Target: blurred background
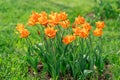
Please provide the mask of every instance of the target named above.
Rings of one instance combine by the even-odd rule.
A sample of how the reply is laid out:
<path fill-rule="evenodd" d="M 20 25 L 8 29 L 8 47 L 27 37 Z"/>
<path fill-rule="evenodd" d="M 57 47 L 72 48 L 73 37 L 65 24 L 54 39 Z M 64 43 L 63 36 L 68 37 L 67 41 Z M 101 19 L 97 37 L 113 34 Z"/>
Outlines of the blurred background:
<path fill-rule="evenodd" d="M 24 23 L 27 27 L 27 22 L 33 10 L 34 11 L 38 12 L 45 11 L 48 13 L 49 13 L 52 11 L 56 12 L 65 11 L 68 15 L 69 20 L 70 18 L 71 23 L 74 22 L 74 18 L 78 16 L 79 15 L 84 16 L 87 21 L 94 25 L 96 21 L 105 21 L 106 26 L 105 26 L 103 38 L 104 38 L 103 42 L 104 46 L 104 51 L 105 53 L 104 58 L 105 56 L 105 61 L 112 65 L 111 68 L 111 73 L 114 75 L 112 76 L 114 80 L 120 79 L 120 33 L 120 0 L 0 0 L 0 80 L 27 80 L 32 79 L 36 80 L 39 78 L 36 76 L 31 76 L 28 74 L 27 67 L 27 63 L 24 61 L 26 60 L 25 55 L 23 48 L 26 49 L 24 44 L 23 43 L 25 44 L 24 40 L 19 38 L 17 34 L 16 36 L 16 32 L 15 28 L 18 23 Z M 109 77 L 111 76 L 106 76 Z M 22 45 L 21 43 L 22 41 Z"/>

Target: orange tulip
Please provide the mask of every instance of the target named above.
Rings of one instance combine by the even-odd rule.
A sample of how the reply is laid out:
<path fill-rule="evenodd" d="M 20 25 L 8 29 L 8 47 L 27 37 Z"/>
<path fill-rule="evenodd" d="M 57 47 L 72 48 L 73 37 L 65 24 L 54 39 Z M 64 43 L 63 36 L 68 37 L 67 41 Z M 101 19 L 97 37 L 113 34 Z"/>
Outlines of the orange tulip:
<path fill-rule="evenodd" d="M 45 16 L 47 16 L 47 13 L 44 11 L 43 10 L 40 14 L 40 15 Z"/>
<path fill-rule="evenodd" d="M 68 15 L 64 12 L 60 12 L 59 17 L 59 19 L 64 21 L 65 20 L 66 20 Z"/>
<path fill-rule="evenodd" d="M 59 18 L 59 14 L 57 12 L 53 13 L 55 12 L 51 12 L 51 15 L 50 13 L 49 17 L 51 20 L 55 20 L 59 21 L 60 19 Z"/>
<path fill-rule="evenodd" d="M 103 33 L 101 28 L 96 28 L 93 32 L 94 35 L 97 36 L 101 36 Z"/>
<path fill-rule="evenodd" d="M 32 26 L 36 25 L 36 21 L 32 19 L 29 19 L 28 21 L 28 25 L 31 26 Z"/>
<path fill-rule="evenodd" d="M 92 27 L 88 22 L 87 24 L 87 22 L 83 24 L 82 23 L 82 27 L 88 30 L 89 32 Z"/>
<path fill-rule="evenodd" d="M 54 26 L 58 24 L 60 20 L 59 18 L 59 14 L 57 13 L 52 12 L 49 16 L 50 20 L 49 19 L 49 24 L 52 26 Z"/>
<path fill-rule="evenodd" d="M 18 24 L 16 28 L 16 31 L 17 29 L 20 33 L 24 28 L 24 25 L 22 24 Z"/>
<path fill-rule="evenodd" d="M 81 32 L 81 28 L 80 27 L 76 27 L 74 28 L 73 29 L 74 35 L 79 36 Z"/>
<path fill-rule="evenodd" d="M 57 30 L 53 30 L 55 29 L 52 27 L 47 27 L 44 31 L 46 35 L 50 38 L 54 38 L 56 35 Z"/>
<path fill-rule="evenodd" d="M 102 23 L 101 21 L 97 21 L 99 22 L 96 22 L 96 27 L 98 28 L 102 28 L 100 29 L 104 28 L 105 24 L 102 20 Z"/>
<path fill-rule="evenodd" d="M 85 22 L 85 21 L 84 17 L 78 16 L 79 17 L 75 18 L 75 24 L 84 24 Z"/>
<path fill-rule="evenodd" d="M 64 43 L 67 45 L 68 44 L 75 40 L 76 37 L 72 35 L 67 35 L 69 36 L 64 37 L 62 41 Z"/>
<path fill-rule="evenodd" d="M 58 23 L 64 28 L 68 28 L 69 24 L 70 26 L 70 21 L 68 20 L 66 20 Z"/>
<path fill-rule="evenodd" d="M 83 28 L 82 28 L 79 35 L 81 38 L 87 38 L 89 34 L 89 31 L 87 29 Z"/>
<path fill-rule="evenodd" d="M 38 19 L 40 24 L 42 25 L 46 25 L 48 22 L 48 20 L 46 16 L 42 16 Z"/>
<path fill-rule="evenodd" d="M 42 12 L 41 11 L 40 16 L 38 19 L 39 24 L 43 25 L 47 25 L 48 21 L 47 15 L 46 12 Z"/>
<path fill-rule="evenodd" d="M 23 29 L 20 33 L 20 38 L 27 38 L 28 37 L 30 33 L 27 29 Z"/>
<path fill-rule="evenodd" d="M 32 26 L 36 24 L 38 21 L 38 19 L 40 16 L 38 13 L 34 12 L 33 11 L 32 15 L 31 15 L 29 20 L 28 21 L 28 25 Z"/>

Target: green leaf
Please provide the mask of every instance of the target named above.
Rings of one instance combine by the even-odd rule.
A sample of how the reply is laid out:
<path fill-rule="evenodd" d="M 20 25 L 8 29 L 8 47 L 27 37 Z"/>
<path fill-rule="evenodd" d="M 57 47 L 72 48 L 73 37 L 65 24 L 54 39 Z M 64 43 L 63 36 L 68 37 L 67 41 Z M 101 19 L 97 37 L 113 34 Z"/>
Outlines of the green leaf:
<path fill-rule="evenodd" d="M 84 70 L 84 75 L 86 76 L 94 71 L 90 70 Z"/>

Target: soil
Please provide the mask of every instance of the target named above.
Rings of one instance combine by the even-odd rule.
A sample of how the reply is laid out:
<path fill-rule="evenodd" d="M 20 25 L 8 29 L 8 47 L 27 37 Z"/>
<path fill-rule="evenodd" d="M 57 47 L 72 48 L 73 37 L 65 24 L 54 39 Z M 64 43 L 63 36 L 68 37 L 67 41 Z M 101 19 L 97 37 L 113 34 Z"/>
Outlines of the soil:
<path fill-rule="evenodd" d="M 105 64 L 105 67 L 102 75 L 99 75 L 100 76 L 97 75 L 95 76 L 98 76 L 98 80 L 114 80 L 112 78 L 112 74 L 110 70 L 111 69 L 111 65 L 109 64 Z M 61 80 L 73 80 L 73 78 L 69 75 L 71 74 L 66 74 L 65 77 L 62 77 L 62 76 L 58 79 Z M 43 69 L 43 64 L 42 63 L 38 63 L 38 67 L 37 68 L 38 74 L 42 74 L 41 73 Z M 28 66 L 28 72 L 31 76 L 35 76 L 36 75 L 30 66 Z M 48 80 L 52 80 L 50 75 L 51 74 L 47 73 L 45 74 L 45 78 L 43 79 Z M 96 80 L 95 77 L 93 80 L 95 79 Z M 88 78 L 87 80 L 89 80 Z"/>

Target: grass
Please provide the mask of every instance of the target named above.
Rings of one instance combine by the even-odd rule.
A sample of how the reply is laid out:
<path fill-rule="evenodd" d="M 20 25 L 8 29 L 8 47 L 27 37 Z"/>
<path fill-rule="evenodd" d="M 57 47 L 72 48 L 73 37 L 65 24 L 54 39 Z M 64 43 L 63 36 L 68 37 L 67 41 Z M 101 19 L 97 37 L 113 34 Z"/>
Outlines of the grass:
<path fill-rule="evenodd" d="M 28 19 L 28 17 L 31 13 L 33 11 L 38 11 L 36 12 L 45 11 L 49 13 L 52 11 L 58 11 L 56 12 L 62 11 L 66 11 L 64 12 L 68 13 L 70 21 L 73 22 L 75 17 L 79 14 L 86 17 L 86 15 L 90 13 L 95 5 L 95 4 L 94 0 L 56 0 L 45 0 L 47 1 L 41 0 L 18 0 L 1 0 L 0 3 L 0 80 L 36 80 L 40 78 L 36 76 L 30 76 L 28 73 L 28 64 L 26 63 L 25 50 L 25 45 L 23 45 L 23 43 L 25 44 L 24 40 L 18 38 L 18 37 L 15 33 L 15 28 L 17 23 L 26 23 Z M 120 17 L 119 15 L 118 19 L 105 19 L 106 27 L 104 30 L 104 41 L 103 39 L 105 56 L 108 59 L 113 66 L 112 67 L 112 71 L 114 80 L 120 79 L 120 44 L 119 46 L 120 42 L 120 25 L 119 20 L 120 22 Z M 115 0 L 110 0 L 113 1 Z"/>

